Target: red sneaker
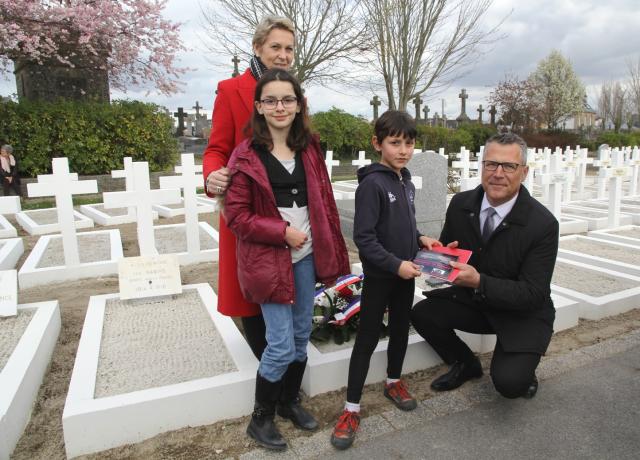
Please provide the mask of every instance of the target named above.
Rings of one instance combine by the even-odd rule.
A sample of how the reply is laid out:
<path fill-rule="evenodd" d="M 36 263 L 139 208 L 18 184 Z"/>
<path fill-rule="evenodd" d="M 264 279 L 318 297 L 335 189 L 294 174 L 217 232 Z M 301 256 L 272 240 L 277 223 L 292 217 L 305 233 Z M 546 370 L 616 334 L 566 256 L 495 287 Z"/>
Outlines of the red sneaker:
<path fill-rule="evenodd" d="M 345 409 L 337 422 L 331 437 L 331 444 L 336 448 L 342 450 L 349 448 L 353 443 L 357 431 L 360 423 L 360 416 L 358 412 L 351 412 Z"/>
<path fill-rule="evenodd" d="M 400 380 L 390 384 L 385 384 L 384 395 L 394 403 L 397 408 L 406 411 L 414 410 L 417 406 L 417 402 L 409 393 L 404 383 Z"/>

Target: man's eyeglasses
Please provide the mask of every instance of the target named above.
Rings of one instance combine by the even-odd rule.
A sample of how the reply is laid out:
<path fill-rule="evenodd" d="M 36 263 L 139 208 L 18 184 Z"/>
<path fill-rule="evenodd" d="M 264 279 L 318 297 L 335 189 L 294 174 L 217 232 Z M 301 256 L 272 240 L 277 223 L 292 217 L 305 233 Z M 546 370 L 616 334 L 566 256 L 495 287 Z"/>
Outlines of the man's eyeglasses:
<path fill-rule="evenodd" d="M 483 167 L 488 171 L 496 171 L 500 165 L 502 167 L 503 171 L 507 173 L 512 173 L 517 170 L 519 166 L 526 166 L 521 164 L 508 162 L 499 162 L 484 160 L 486 161 L 482 161 Z"/>
<path fill-rule="evenodd" d="M 276 108 L 280 101 L 285 109 L 290 109 L 296 106 L 298 99 L 294 96 L 287 96 L 281 99 L 273 98 L 267 98 L 260 100 L 260 102 L 264 108 L 272 110 Z"/>

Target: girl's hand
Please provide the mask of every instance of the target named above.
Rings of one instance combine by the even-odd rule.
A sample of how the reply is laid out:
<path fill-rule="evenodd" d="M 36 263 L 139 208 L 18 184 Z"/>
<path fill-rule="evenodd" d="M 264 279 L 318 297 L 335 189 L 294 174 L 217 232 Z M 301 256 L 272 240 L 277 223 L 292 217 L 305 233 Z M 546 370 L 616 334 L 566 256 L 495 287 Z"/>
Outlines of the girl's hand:
<path fill-rule="evenodd" d="M 207 192 L 211 194 L 218 195 L 223 195 L 225 192 L 229 184 L 229 171 L 227 167 L 223 167 L 219 169 L 210 173 L 207 178 L 206 181 Z"/>
<path fill-rule="evenodd" d="M 287 226 L 285 236 L 285 241 L 288 246 L 297 250 L 300 250 L 304 244 L 308 239 L 307 234 L 291 226 Z"/>

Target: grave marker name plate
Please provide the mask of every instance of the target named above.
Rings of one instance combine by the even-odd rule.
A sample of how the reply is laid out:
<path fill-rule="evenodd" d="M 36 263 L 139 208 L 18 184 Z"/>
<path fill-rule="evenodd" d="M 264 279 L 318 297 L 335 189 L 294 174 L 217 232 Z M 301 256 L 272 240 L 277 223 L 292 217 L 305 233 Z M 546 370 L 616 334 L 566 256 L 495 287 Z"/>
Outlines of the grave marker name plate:
<path fill-rule="evenodd" d="M 119 276 L 120 298 L 124 300 L 176 294 L 182 293 L 182 285 L 180 275 L 179 262 L 177 256 L 171 255 L 144 256 L 120 259 L 118 268 Z"/>
<path fill-rule="evenodd" d="M 4 271 L 0 271 L 0 317 L 17 316 L 17 270 L 6 270 Z"/>

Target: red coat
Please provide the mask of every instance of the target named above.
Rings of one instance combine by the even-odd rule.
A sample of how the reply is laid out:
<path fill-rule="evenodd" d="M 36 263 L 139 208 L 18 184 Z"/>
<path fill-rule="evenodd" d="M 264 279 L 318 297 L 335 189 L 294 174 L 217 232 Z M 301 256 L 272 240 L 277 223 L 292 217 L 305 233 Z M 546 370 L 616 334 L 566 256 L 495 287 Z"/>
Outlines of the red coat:
<path fill-rule="evenodd" d="M 250 140 L 244 140 L 234 151 L 229 162 L 232 181 L 226 193 L 224 207 L 228 225 L 237 236 L 238 279 L 242 293 L 247 299 L 259 303 L 268 302 L 290 304 L 294 302 L 295 294 L 293 272 L 290 249 L 286 245 L 284 237 L 287 224 L 280 215 L 265 167 L 254 150 L 249 146 Z M 329 177 L 318 142 L 313 141 L 301 155 L 305 170 L 310 227 L 313 238 L 313 255 L 317 281 L 332 285 L 339 276 L 349 273 L 349 264 L 347 250 L 340 228 L 340 223 Z"/>
<path fill-rule="evenodd" d="M 207 147 L 203 155 L 203 176 L 205 181 L 210 173 L 226 165 L 233 150 L 244 138 L 243 129 L 249 120 L 253 110 L 253 98 L 257 82 L 248 68 L 243 75 L 219 82 L 212 118 L 212 129 Z M 244 299 L 241 293 L 237 278 L 236 245 L 236 238 L 228 228 L 222 215 L 220 213 L 219 232 L 218 306 L 218 310 L 223 314 L 230 316 L 252 316 L 260 314 L 260 306 Z"/>

